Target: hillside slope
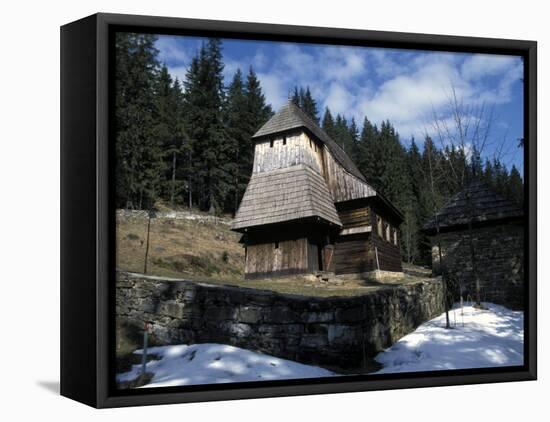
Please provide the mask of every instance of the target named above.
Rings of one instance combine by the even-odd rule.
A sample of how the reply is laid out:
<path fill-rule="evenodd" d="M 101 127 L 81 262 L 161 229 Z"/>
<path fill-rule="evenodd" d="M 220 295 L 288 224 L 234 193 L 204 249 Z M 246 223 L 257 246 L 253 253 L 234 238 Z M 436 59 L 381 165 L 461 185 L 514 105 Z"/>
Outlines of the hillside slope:
<path fill-rule="evenodd" d="M 240 235 L 230 230 L 228 219 L 213 217 L 203 213 L 168 212 L 160 214 L 158 218 L 151 219 L 147 268 L 147 274 L 180 278 L 207 279 L 214 277 L 225 280 L 242 279 L 244 266 L 244 248 L 238 242 Z M 118 211 L 116 232 L 117 254 L 116 266 L 118 270 L 131 272 L 144 273 L 148 218 L 145 212 Z"/>

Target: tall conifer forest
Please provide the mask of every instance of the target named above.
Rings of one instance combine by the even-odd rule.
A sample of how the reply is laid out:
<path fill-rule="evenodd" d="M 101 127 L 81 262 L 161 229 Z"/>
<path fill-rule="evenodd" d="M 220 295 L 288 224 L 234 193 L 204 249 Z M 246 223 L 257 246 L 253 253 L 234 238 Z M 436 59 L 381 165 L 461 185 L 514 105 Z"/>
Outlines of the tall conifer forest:
<path fill-rule="evenodd" d="M 267 103 L 259 80 L 253 68 L 237 70 L 229 82 L 223 79 L 223 45 L 220 39 L 209 39 L 203 43 L 189 65 L 184 80 L 173 79 L 166 66 L 160 62 L 154 35 L 146 34 L 118 33 L 116 41 L 115 172 L 116 207 L 121 208 L 151 210 L 160 202 L 176 207 L 187 207 L 218 214 L 235 214 L 252 172 L 254 145 L 250 137 L 274 114 L 271 105 Z M 402 257 L 405 262 L 427 265 L 430 261 L 430 245 L 420 227 L 471 179 L 482 179 L 502 195 L 523 204 L 523 180 L 516 166 L 509 168 L 497 158 L 483 159 L 474 152 L 467 154 L 464 150 L 435 141 L 427 136 L 420 142 L 414 139 L 402 140 L 391 121 L 371 122 L 366 116 L 359 122 L 348 116 L 333 113 L 327 108 L 320 113 L 309 87 L 295 87 L 290 99 L 316 121 L 349 155 L 371 184 L 396 206 L 405 215 L 400 231 Z M 459 182 L 453 172 L 458 168 L 465 169 L 464 176 Z"/>

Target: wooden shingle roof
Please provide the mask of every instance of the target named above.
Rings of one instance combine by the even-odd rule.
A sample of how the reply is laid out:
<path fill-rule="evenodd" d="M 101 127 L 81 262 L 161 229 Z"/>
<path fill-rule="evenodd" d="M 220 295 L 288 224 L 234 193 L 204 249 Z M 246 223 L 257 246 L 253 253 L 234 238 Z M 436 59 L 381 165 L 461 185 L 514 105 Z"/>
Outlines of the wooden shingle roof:
<path fill-rule="evenodd" d="M 473 224 L 520 218 L 523 216 L 523 211 L 518 205 L 502 197 L 495 192 L 488 186 L 482 182 L 474 182 L 468 187 L 450 199 L 446 205 L 438 211 L 437 216 L 440 228 L 445 230 L 456 229 L 466 226 L 471 218 Z M 436 221 L 434 217 L 423 226 L 424 231 L 433 232 L 436 228 Z"/>
<path fill-rule="evenodd" d="M 346 153 L 332 138 L 317 125 L 318 124 L 293 103 L 290 101 L 284 106 L 268 121 L 252 136 L 253 139 L 267 137 L 271 135 L 299 128 L 305 128 L 318 139 L 325 144 L 337 162 L 347 171 L 361 180 L 366 181 L 365 177 Z"/>
<path fill-rule="evenodd" d="M 338 226 L 342 225 L 323 177 L 308 166 L 302 164 L 282 169 L 261 173 L 253 173 L 231 227 L 234 230 L 241 230 L 245 228 L 290 221 L 311 217 L 318 217 L 328 222 Z"/>

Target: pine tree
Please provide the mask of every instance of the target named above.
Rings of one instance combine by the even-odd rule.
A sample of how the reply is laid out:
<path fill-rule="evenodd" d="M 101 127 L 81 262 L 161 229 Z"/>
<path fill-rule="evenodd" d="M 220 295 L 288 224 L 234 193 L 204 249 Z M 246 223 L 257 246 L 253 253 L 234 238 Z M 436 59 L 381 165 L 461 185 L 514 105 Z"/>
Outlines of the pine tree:
<path fill-rule="evenodd" d="M 251 137 L 273 114 L 271 107 L 267 104 L 258 79 L 253 69 L 250 68 L 244 84 L 241 70 L 237 71 L 228 90 L 225 109 L 225 122 L 230 148 L 229 156 L 231 161 L 226 165 L 231 174 L 231 187 L 226 199 L 225 210 L 232 213 L 236 212 L 241 199 L 247 186 L 252 170 L 254 155 L 254 144 Z"/>
<path fill-rule="evenodd" d="M 508 172 L 506 168 L 499 159 L 493 159 L 493 170 L 494 174 L 492 186 L 495 191 L 502 195 L 506 196 L 507 192 L 508 182 L 509 177 Z"/>
<path fill-rule="evenodd" d="M 517 168 L 513 165 L 509 175 L 507 194 L 508 198 L 514 201 L 519 205 L 523 206 L 524 200 L 524 190 L 523 181 L 519 172 Z"/>
<path fill-rule="evenodd" d="M 422 236 L 420 229 L 423 217 L 421 210 L 420 204 L 423 200 L 424 192 L 426 188 L 423 184 L 422 169 L 422 159 L 417 145 L 413 137 L 406 155 L 407 171 L 407 176 L 410 181 L 410 195 L 409 200 L 403 211 L 404 215 L 404 221 L 401 227 L 401 243 L 404 259 L 409 263 L 421 263 L 421 257 L 420 255 Z"/>
<path fill-rule="evenodd" d="M 369 183 L 377 189 L 381 183 L 380 178 L 384 168 L 384 162 L 380 150 L 378 140 L 379 136 L 379 132 L 376 126 L 371 124 L 367 117 L 365 116 L 359 144 L 360 144 L 359 153 L 356 162 L 359 168 L 366 178 Z"/>
<path fill-rule="evenodd" d="M 304 90 L 303 86 L 299 88 L 295 85 L 293 93 L 291 97 L 291 102 L 295 104 L 318 124 L 319 124 L 319 119 L 318 115 L 317 104 L 311 93 L 309 86 Z"/>
<path fill-rule="evenodd" d="M 272 117 L 273 113 L 271 106 L 266 103 L 266 99 L 257 76 L 251 66 L 247 78 L 245 90 L 247 101 L 247 111 L 249 115 L 248 120 L 250 135 L 251 136 L 264 124 Z M 251 144 L 252 149 L 251 150 L 252 154 L 250 158 L 253 158 L 253 145 Z M 252 164 L 250 161 L 250 167 Z"/>
<path fill-rule="evenodd" d="M 329 108 L 327 107 L 326 107 L 321 126 L 324 131 L 332 138 L 334 138 L 335 134 L 335 123 Z"/>
<path fill-rule="evenodd" d="M 333 138 L 338 144 L 347 154 L 351 156 L 353 145 L 352 138 L 351 140 L 350 132 L 346 118 L 339 114 L 336 117 L 334 127 L 334 134 Z"/>
<path fill-rule="evenodd" d="M 192 61 L 186 76 L 184 97 L 187 123 L 186 127 L 187 133 L 192 142 L 192 150 L 194 190 L 198 196 L 196 201 L 200 208 L 212 212 L 221 211 L 225 203 L 225 198 L 229 191 L 231 178 L 230 159 L 230 144 L 227 139 L 223 122 L 224 91 L 223 82 L 223 67 L 221 45 L 221 40 L 212 38 L 202 45 L 198 54 Z"/>
<path fill-rule="evenodd" d="M 246 148 L 250 134 L 246 124 L 246 120 L 244 116 L 247 111 L 247 100 L 242 79 L 242 72 L 238 68 L 229 87 L 226 99 L 225 116 L 226 131 L 230 145 L 229 155 L 230 159 L 229 170 L 231 174 L 231 188 L 226 203 L 226 208 L 234 212 L 237 209 L 240 199 L 245 187 L 241 186 L 241 169 L 244 161 L 248 160 Z"/>
<path fill-rule="evenodd" d="M 178 165 L 184 161 L 183 153 L 185 141 L 185 135 L 183 117 L 181 85 L 177 79 L 173 82 L 165 65 L 161 69 L 156 83 L 155 102 L 155 120 L 154 135 L 161 149 L 162 165 L 162 173 L 160 195 L 173 206 L 177 198 L 181 193 L 182 187 L 177 178 L 178 172 Z"/>
<path fill-rule="evenodd" d="M 162 174 L 162 155 L 158 138 L 154 136 L 155 118 L 155 86 L 159 65 L 157 59 L 158 51 L 153 47 L 157 37 L 147 34 L 118 33 L 115 42 L 116 80 L 115 92 L 116 156 L 115 178 L 116 188 L 116 207 L 148 208 L 153 205 L 159 193 Z"/>
<path fill-rule="evenodd" d="M 360 153 L 359 134 L 358 128 L 354 118 L 352 117 L 348 130 L 349 134 L 350 146 L 350 158 L 355 162 Z"/>
<path fill-rule="evenodd" d="M 309 116 L 319 125 L 319 120 L 317 106 L 316 102 L 312 96 L 309 86 L 307 86 L 305 91 L 301 91 L 300 106 L 303 111 Z"/>
<path fill-rule="evenodd" d="M 291 98 L 291 102 L 298 107 L 302 108 L 301 107 L 301 96 L 300 91 L 299 91 L 297 86 L 295 86 L 294 89 L 293 94 Z"/>

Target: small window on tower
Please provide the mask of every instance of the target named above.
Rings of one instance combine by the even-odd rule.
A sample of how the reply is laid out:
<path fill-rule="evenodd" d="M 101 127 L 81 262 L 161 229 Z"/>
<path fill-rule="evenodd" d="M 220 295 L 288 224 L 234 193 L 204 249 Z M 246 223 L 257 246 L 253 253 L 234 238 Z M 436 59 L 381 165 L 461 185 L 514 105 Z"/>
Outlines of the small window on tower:
<path fill-rule="evenodd" d="M 279 249 L 279 242 L 277 242 L 279 241 L 275 242 L 275 249 Z"/>
<path fill-rule="evenodd" d="M 285 135 L 283 138 L 283 145 L 286 145 L 287 141 L 287 139 Z"/>
<path fill-rule="evenodd" d="M 272 139 L 270 139 L 270 147 L 272 148 L 274 145 L 274 140 Z"/>
<path fill-rule="evenodd" d="M 312 147 L 312 142 L 310 138 L 309 140 L 309 145 L 311 149 Z"/>

